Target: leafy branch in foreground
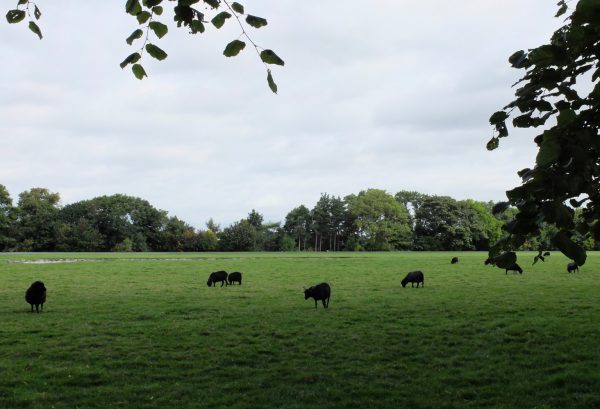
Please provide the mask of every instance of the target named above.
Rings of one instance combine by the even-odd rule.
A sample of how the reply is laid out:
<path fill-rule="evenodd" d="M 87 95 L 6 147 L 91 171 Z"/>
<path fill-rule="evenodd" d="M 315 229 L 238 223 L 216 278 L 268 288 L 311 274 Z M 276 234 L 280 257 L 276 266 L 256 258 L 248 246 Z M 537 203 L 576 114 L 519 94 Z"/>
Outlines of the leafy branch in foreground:
<path fill-rule="evenodd" d="M 245 15 L 245 24 L 257 29 L 267 25 L 266 19 L 245 13 L 245 8 L 241 3 L 222 0 L 166 0 L 175 3 L 173 10 L 173 19 L 178 27 L 188 27 L 190 34 L 204 33 L 207 25 L 211 24 L 217 29 L 223 27 L 228 19 L 235 17 L 242 31 L 241 35 L 236 39 L 227 44 L 223 52 L 226 57 L 232 57 L 237 55 L 245 48 L 246 43 L 238 38 L 242 37 L 253 45 L 263 63 L 283 66 L 284 62 L 274 51 L 258 47 L 248 34 L 240 17 Z M 143 42 L 140 48 L 125 58 L 120 64 L 121 68 L 131 65 L 132 71 L 135 77 L 141 80 L 148 74 L 140 63 L 145 52 L 155 59 L 161 61 L 167 58 L 167 53 L 153 42 L 149 42 L 151 31 L 159 40 L 168 33 L 168 26 L 157 20 L 157 16 L 162 16 L 164 11 L 162 4 L 164 0 L 126 0 L 125 11 L 136 18 L 139 25 L 125 40 L 131 46 L 135 41 L 143 38 Z M 8 23 L 19 23 L 29 16 L 29 28 L 42 39 L 42 35 L 40 29 L 31 17 L 33 8 L 33 15 L 37 21 L 41 14 L 36 4 L 28 0 L 18 0 L 17 8 L 9 11 L 6 16 Z M 272 92 L 277 93 L 277 86 L 274 81 L 271 70 L 267 67 L 267 83 Z M 211 18 L 207 17 L 206 13 L 211 14 Z M 203 6 L 202 12 L 198 7 Z"/>
<path fill-rule="evenodd" d="M 514 68 L 525 70 L 525 75 L 516 83 L 515 100 L 490 117 L 490 123 L 494 128 L 494 135 L 487 145 L 488 150 L 496 149 L 501 138 L 508 136 L 506 121 L 512 117 L 512 126 L 520 128 L 535 128 L 546 125 L 551 118 L 556 122 L 533 138 L 538 147 L 535 166 L 518 171 L 522 185 L 506 192 L 509 201 L 495 209 L 498 214 L 510 204 L 518 209 L 515 218 L 504 224 L 503 228 L 507 235 L 492 247 L 489 254 L 491 263 L 503 268 L 517 260 L 514 250 L 524 243 L 527 237 L 538 235 L 543 222 L 554 226 L 558 229 L 552 241 L 560 251 L 581 266 L 586 262 L 586 251 L 572 238 L 576 235 L 600 239 L 600 108 L 600 3 L 596 0 L 579 0 L 564 25 L 553 34 L 549 43 L 527 51 L 521 50 L 510 56 L 509 61 Z M 565 0 L 559 0 L 557 18 L 569 11 Z M 575 209 L 580 209 L 581 217 L 575 219 Z"/>
<path fill-rule="evenodd" d="M 28 0 L 18 0 L 17 7 L 7 12 L 6 17 L 8 23 L 13 24 L 23 21 L 27 16 L 29 21 L 28 25 L 29 29 L 41 39 L 43 38 L 40 28 L 34 20 L 39 20 L 41 16 L 41 12 L 38 7 L 35 3 Z"/>

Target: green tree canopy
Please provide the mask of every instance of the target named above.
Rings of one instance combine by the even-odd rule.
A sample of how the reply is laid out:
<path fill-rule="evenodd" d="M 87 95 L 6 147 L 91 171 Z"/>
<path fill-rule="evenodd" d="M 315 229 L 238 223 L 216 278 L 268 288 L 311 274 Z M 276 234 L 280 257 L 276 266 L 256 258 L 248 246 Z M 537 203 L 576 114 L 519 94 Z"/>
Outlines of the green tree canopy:
<path fill-rule="evenodd" d="M 15 215 L 15 211 L 11 197 L 5 186 L 0 184 L 0 251 L 4 251 L 10 248 L 14 245 L 14 240 L 11 234 L 11 228 Z"/>
<path fill-rule="evenodd" d="M 366 250 L 381 250 L 404 249 L 410 248 L 412 241 L 412 228 L 409 215 L 406 206 L 396 201 L 394 197 L 383 190 L 377 189 L 369 189 L 356 195 L 347 195 L 345 200 L 355 236 L 360 246 Z"/>
<path fill-rule="evenodd" d="M 250 251 L 255 250 L 257 239 L 257 232 L 255 227 L 246 219 L 243 219 L 238 222 L 236 222 L 222 231 L 220 235 L 220 248 L 224 251 Z"/>
<path fill-rule="evenodd" d="M 16 221 L 18 233 L 17 239 L 19 248 L 24 251 L 48 251 L 55 250 L 56 246 L 58 230 L 58 220 L 60 196 L 58 193 L 54 193 L 45 188 L 33 188 L 28 191 L 23 192 L 19 195 L 19 199 L 17 207 L 17 219 Z"/>

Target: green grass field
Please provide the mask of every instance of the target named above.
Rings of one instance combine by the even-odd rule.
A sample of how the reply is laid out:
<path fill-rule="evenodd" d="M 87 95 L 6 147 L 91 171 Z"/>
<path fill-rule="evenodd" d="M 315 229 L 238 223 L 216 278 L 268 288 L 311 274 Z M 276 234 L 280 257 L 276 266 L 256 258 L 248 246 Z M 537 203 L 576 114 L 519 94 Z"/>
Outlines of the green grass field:
<path fill-rule="evenodd" d="M 519 254 L 523 276 L 484 265 L 485 253 L 340 253 L 102 254 L 96 253 L 0 254 L 0 408 L 444 408 L 599 408 L 600 400 L 600 254 L 592 252 L 579 273 L 566 274 L 567 258 L 555 251 L 545 262 L 531 266 L 534 253 Z M 44 281 L 49 292 L 43 314 L 30 313 L 23 293 L 35 279 Z M 330 309 L 315 308 L 313 300 L 304 301 L 303 288 L 327 280 L 332 286 Z M 243 286 L 208 288 L 206 282 L 209 273 L 219 269 L 244 272 Z M 400 282 L 406 272 L 418 269 L 425 272 L 425 288 L 402 288 Z M 77 260 L 69 263 L 22 263 L 38 259 Z M 461 258 L 457 266 L 448 263 L 454 254 Z"/>

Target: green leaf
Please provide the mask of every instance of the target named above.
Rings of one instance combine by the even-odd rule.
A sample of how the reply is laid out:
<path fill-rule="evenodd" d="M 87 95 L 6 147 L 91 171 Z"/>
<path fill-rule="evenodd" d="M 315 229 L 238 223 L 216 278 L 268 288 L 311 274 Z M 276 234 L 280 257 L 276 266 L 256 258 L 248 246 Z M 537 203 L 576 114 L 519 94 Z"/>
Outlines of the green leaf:
<path fill-rule="evenodd" d="M 26 12 L 23 10 L 13 9 L 15 10 L 9 10 L 6 15 L 6 20 L 7 18 L 8 23 L 12 24 L 17 23 L 23 20 L 26 16 Z"/>
<path fill-rule="evenodd" d="M 131 15 L 135 16 L 142 11 L 142 8 L 139 2 L 139 0 L 127 0 L 126 5 L 126 12 Z"/>
<path fill-rule="evenodd" d="M 245 42 L 238 40 L 234 40 L 227 44 L 227 45 L 223 53 L 226 57 L 232 57 L 238 55 L 240 51 L 244 49 L 246 45 Z"/>
<path fill-rule="evenodd" d="M 577 118 L 577 114 L 572 110 L 570 109 L 561 110 L 557 118 L 557 122 L 559 126 L 564 127 L 571 125 Z"/>
<path fill-rule="evenodd" d="M 263 50 L 260 54 L 261 59 L 264 63 L 269 64 L 274 64 L 284 66 L 284 61 L 279 57 L 271 50 Z"/>
<path fill-rule="evenodd" d="M 156 21 L 153 21 L 149 23 L 149 27 L 156 35 L 159 39 L 166 35 L 168 31 L 168 27 L 164 24 L 160 22 Z"/>
<path fill-rule="evenodd" d="M 143 67 L 139 64 L 135 64 L 132 66 L 132 70 L 136 78 L 140 80 L 145 76 L 147 77 L 147 75 Z"/>
<path fill-rule="evenodd" d="M 507 209 L 509 208 L 510 204 L 509 202 L 499 202 L 495 204 L 492 209 L 492 213 L 493 215 L 497 215 L 503 212 Z"/>
<path fill-rule="evenodd" d="M 147 8 L 152 8 L 159 5 L 162 1 L 163 0 L 144 0 L 143 3 Z"/>
<path fill-rule="evenodd" d="M 268 71 L 267 69 L 268 74 L 267 79 L 269 87 L 272 91 L 273 93 L 277 94 L 277 90 L 278 90 L 277 86 L 273 79 L 270 68 Z"/>
<path fill-rule="evenodd" d="M 530 51 L 528 57 L 531 63 L 532 63 L 539 67 L 544 67 L 552 65 L 555 61 L 555 47 L 551 45 L 544 45 Z"/>
<path fill-rule="evenodd" d="M 244 14 L 244 6 L 239 3 L 236 2 L 232 3 L 232 8 L 236 13 L 240 14 Z"/>
<path fill-rule="evenodd" d="M 543 133 L 543 137 L 541 142 L 539 151 L 536 158 L 536 164 L 541 167 L 547 167 L 556 162 L 560 154 L 561 147 L 557 139 L 556 134 L 548 131 Z"/>
<path fill-rule="evenodd" d="M 152 8 L 152 12 L 157 15 L 162 15 L 163 11 L 163 7 L 161 6 L 156 6 Z"/>
<path fill-rule="evenodd" d="M 19 0 L 18 3 L 18 5 L 23 5 L 28 4 L 26 3 L 30 0 Z"/>
<path fill-rule="evenodd" d="M 205 30 L 204 24 L 199 20 L 193 20 L 190 26 L 192 35 L 193 34 L 195 34 L 198 32 L 203 33 Z"/>
<path fill-rule="evenodd" d="M 499 145 L 499 139 L 496 137 L 492 137 L 488 142 L 486 145 L 486 149 L 490 151 L 497 149 Z"/>
<path fill-rule="evenodd" d="M 132 45 L 133 41 L 142 37 L 143 35 L 143 30 L 139 29 L 136 29 L 126 40 L 126 42 L 130 45 Z"/>
<path fill-rule="evenodd" d="M 139 24 L 143 24 L 151 18 L 151 13 L 147 11 L 142 11 L 136 15 L 137 21 L 138 19 Z"/>
<path fill-rule="evenodd" d="M 260 28 L 267 25 L 267 20 L 263 18 L 251 15 L 247 15 L 246 19 L 246 23 L 253 27 L 258 28 Z"/>
<path fill-rule="evenodd" d="M 232 16 L 230 13 L 223 11 L 216 15 L 211 21 L 211 22 L 217 29 L 221 28 L 224 24 L 226 20 Z"/>
<path fill-rule="evenodd" d="M 198 3 L 199 0 L 178 0 L 178 5 L 186 6 L 190 6 L 196 3 Z"/>
<path fill-rule="evenodd" d="M 508 60 L 511 65 L 516 68 L 521 68 L 525 65 L 524 64 L 527 59 L 527 54 L 522 50 L 521 50 L 514 53 L 510 56 Z"/>
<path fill-rule="evenodd" d="M 555 17 L 558 17 L 564 14 L 568 9 L 567 4 L 566 6 L 565 0 L 562 0 L 557 3 L 557 5 L 560 6 L 560 7 Z"/>
<path fill-rule="evenodd" d="M 166 52 L 165 52 L 154 44 L 148 43 L 145 47 L 146 51 L 153 57 L 159 60 L 163 60 L 168 57 Z"/>
<path fill-rule="evenodd" d="M 205 3 L 209 5 L 214 9 L 218 8 L 219 6 L 219 0 L 203 0 L 204 2 Z"/>
<path fill-rule="evenodd" d="M 189 6 L 183 6 L 179 5 L 174 7 L 174 12 L 175 14 L 174 19 L 177 23 L 179 28 L 183 22 L 184 25 L 190 25 L 194 19 L 195 13 L 193 9 Z"/>
<path fill-rule="evenodd" d="M 502 111 L 497 111 L 490 117 L 489 121 L 491 125 L 494 125 L 501 122 L 505 121 L 509 116 L 506 112 Z"/>
<path fill-rule="evenodd" d="M 39 20 L 42 14 L 38 7 L 36 6 L 38 5 L 35 5 L 34 10 L 34 18 L 35 16 L 36 20 Z"/>
<path fill-rule="evenodd" d="M 120 64 L 120 66 L 122 69 L 129 64 L 131 64 L 135 63 L 140 60 L 141 56 L 140 53 L 137 52 L 130 55 L 124 60 Z"/>
<path fill-rule="evenodd" d="M 43 37 L 41 31 L 39 27 L 35 22 L 31 21 L 30 21 L 28 26 L 31 31 L 37 35 L 40 39 L 40 41 Z"/>
<path fill-rule="evenodd" d="M 561 231 L 555 235 L 552 241 L 561 252 L 567 257 L 572 259 L 578 266 L 584 265 L 587 257 L 587 255 L 584 249 L 572 241 L 569 235 L 566 231 Z"/>

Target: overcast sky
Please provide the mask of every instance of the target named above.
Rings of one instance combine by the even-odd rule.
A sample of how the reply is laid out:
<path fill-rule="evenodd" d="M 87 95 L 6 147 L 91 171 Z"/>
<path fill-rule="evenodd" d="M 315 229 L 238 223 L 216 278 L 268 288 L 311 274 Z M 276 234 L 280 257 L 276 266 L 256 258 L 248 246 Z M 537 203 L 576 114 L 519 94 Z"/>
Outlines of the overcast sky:
<path fill-rule="evenodd" d="M 312 208 L 322 192 L 342 196 L 375 187 L 393 193 L 404 190 L 482 200 L 503 200 L 505 191 L 520 183 L 516 171 L 533 164 L 536 150 L 530 133 L 514 130 L 493 153 L 484 148 L 492 133 L 488 116 L 512 100 L 512 85 L 521 73 L 511 68 L 506 59 L 516 50 L 536 47 L 547 40 L 562 21 L 554 18 L 556 1 L 540 0 L 427 0 L 323 0 L 315 4 L 296 0 L 241 0 L 247 12 L 267 18 L 269 26 L 247 30 L 258 45 L 275 50 L 287 65 L 271 69 L 280 90 L 276 96 L 267 88 L 265 67 L 250 46 L 234 59 L 222 56 L 223 47 L 241 33 L 232 19 L 219 31 L 210 26 L 205 34 L 194 36 L 174 26 L 167 10 L 161 19 L 171 27 L 168 36 L 155 42 L 170 55 L 161 63 L 146 55 L 142 61 L 149 77 L 140 82 L 118 64 L 136 48 L 126 45 L 125 38 L 138 26 L 134 18 L 124 13 L 124 1 L 87 2 L 59 0 L 39 0 L 43 37 L 41 41 L 23 24 L 0 23 L 0 153 L 0 184 L 5 185 L 16 203 L 19 193 L 36 186 L 60 193 L 63 205 L 98 196 L 119 193 L 137 196 L 201 229 L 210 217 L 225 226 L 246 216 L 254 208 L 269 221 L 281 221 L 291 209 L 302 204 Z M 17 2 L 2 2 L 4 15 Z"/>

